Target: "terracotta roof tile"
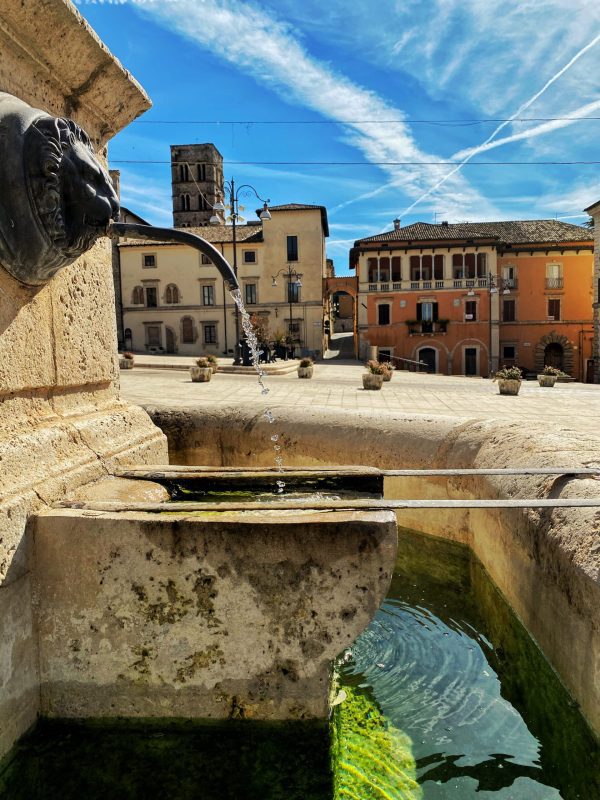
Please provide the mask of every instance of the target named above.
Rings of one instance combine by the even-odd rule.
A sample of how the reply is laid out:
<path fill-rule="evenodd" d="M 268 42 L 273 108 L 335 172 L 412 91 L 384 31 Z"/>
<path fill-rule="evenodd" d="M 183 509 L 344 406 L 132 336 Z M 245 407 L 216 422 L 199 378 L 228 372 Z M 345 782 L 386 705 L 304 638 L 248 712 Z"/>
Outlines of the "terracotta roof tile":
<path fill-rule="evenodd" d="M 442 224 L 432 224 L 419 222 L 387 232 L 355 241 L 355 247 L 370 243 L 401 241 L 439 241 L 473 239 L 491 239 L 507 245 L 553 242 L 588 242 L 594 239 L 590 229 L 585 227 L 550 219 L 535 220 Z"/>

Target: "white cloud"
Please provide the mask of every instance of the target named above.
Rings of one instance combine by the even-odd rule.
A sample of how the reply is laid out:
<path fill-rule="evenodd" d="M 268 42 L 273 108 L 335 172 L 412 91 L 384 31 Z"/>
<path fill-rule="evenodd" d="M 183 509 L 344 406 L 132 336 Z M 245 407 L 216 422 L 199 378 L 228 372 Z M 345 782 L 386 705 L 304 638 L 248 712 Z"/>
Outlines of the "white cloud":
<path fill-rule="evenodd" d="M 295 29 L 255 6 L 235 0 L 205 0 L 199 3 L 194 0 L 180 0 L 176 3 L 146 3 L 142 11 L 257 78 L 263 84 L 267 84 L 289 102 L 299 103 L 343 125 L 346 132 L 346 140 L 359 150 L 368 162 L 405 161 L 435 161 L 440 160 L 419 147 L 404 120 L 403 112 L 368 89 L 360 86 L 335 71 L 327 64 L 312 57 L 303 46 Z M 384 167 L 386 173 L 409 198 L 417 196 L 444 175 L 444 166 L 406 167 Z M 492 204 L 458 174 L 440 193 L 444 205 L 465 215 L 484 207 L 492 215 Z M 383 123 L 364 125 L 351 120 L 379 120 Z M 391 126 L 385 121 L 394 120 Z"/>

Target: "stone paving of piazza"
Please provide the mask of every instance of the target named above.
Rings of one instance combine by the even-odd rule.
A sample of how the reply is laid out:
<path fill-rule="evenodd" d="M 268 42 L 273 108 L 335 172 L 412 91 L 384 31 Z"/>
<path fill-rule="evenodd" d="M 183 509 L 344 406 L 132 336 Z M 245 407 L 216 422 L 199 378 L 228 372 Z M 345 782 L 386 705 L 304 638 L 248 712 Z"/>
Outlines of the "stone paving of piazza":
<path fill-rule="evenodd" d="M 174 408 L 215 405 L 232 406 L 252 406 L 289 407 L 318 406 L 370 412 L 384 416 L 397 413 L 453 416 L 467 419 L 514 418 L 539 422 L 546 418 L 555 431 L 559 428 L 592 429 L 600 417 L 600 385 L 577 383 L 557 384 L 551 389 L 539 387 L 536 381 L 523 381 L 518 397 L 499 396 L 497 384 L 485 379 L 395 371 L 391 382 L 385 383 L 381 391 L 367 391 L 362 388 L 363 365 L 359 363 L 339 363 L 324 360 L 315 365 L 313 379 L 300 380 L 294 372 L 266 377 L 266 384 L 270 390 L 268 397 L 262 397 L 255 376 L 217 373 L 209 383 L 192 383 L 188 373 L 180 369 L 135 368 L 121 371 L 122 392 L 126 400 L 142 405 L 157 405 Z M 194 363 L 191 358 L 180 363 Z M 145 356 L 144 363 L 152 363 Z"/>

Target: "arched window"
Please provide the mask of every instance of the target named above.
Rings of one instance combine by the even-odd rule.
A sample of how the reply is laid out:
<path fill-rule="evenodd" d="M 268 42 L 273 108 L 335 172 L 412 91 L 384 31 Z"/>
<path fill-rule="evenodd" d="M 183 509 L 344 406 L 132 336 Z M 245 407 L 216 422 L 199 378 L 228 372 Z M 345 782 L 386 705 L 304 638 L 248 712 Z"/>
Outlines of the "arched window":
<path fill-rule="evenodd" d="M 190 316 L 182 318 L 181 323 L 181 339 L 182 343 L 194 343 L 195 339 L 194 321 Z"/>
<path fill-rule="evenodd" d="M 142 286 L 135 286 L 132 293 L 132 305 L 144 305 L 144 294 Z"/>
<path fill-rule="evenodd" d="M 180 301 L 180 297 L 178 287 L 174 284 L 170 284 L 166 286 L 165 296 L 165 300 L 166 304 L 178 304 Z"/>
<path fill-rule="evenodd" d="M 184 211 L 189 211 L 190 209 L 190 198 L 189 194 L 182 194 L 181 197 L 181 210 Z"/>

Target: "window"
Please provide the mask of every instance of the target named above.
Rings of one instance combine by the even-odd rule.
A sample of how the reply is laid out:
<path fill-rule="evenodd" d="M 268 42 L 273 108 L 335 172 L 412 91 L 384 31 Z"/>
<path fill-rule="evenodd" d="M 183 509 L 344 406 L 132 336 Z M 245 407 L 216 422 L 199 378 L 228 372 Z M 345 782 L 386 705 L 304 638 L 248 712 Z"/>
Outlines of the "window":
<path fill-rule="evenodd" d="M 287 287 L 287 303 L 295 303 L 299 302 L 300 298 L 300 285 L 296 282 L 288 282 Z"/>
<path fill-rule="evenodd" d="M 502 358 L 505 360 L 516 360 L 516 347 L 513 345 L 503 345 L 502 350 Z"/>
<path fill-rule="evenodd" d="M 201 253 L 201 264 L 206 265 L 210 264 L 212 263 L 209 257 Z"/>
<path fill-rule="evenodd" d="M 142 286 L 135 286 L 132 293 L 132 305 L 144 305 L 144 294 Z"/>
<path fill-rule="evenodd" d="M 477 321 L 477 301 L 465 301 L 465 321 Z"/>
<path fill-rule="evenodd" d="M 146 307 L 157 307 L 158 303 L 157 302 L 157 291 L 156 287 L 146 287 Z"/>
<path fill-rule="evenodd" d="M 561 303 L 560 299 L 548 299 L 548 319 L 551 320 L 557 321 L 561 319 Z"/>
<path fill-rule="evenodd" d="M 202 288 L 202 304 L 205 306 L 214 306 L 215 302 L 214 297 L 214 285 L 203 285 Z"/>
<path fill-rule="evenodd" d="M 161 331 L 160 326 L 146 326 L 147 345 L 150 347 L 161 347 Z"/>
<path fill-rule="evenodd" d="M 177 286 L 173 284 L 169 284 L 166 288 L 165 295 L 165 300 L 166 304 L 178 304 L 180 301 L 179 291 Z"/>
<path fill-rule="evenodd" d="M 515 308 L 515 299 L 509 300 L 503 300 L 502 307 L 502 322 L 510 322 L 515 321 L 516 317 Z"/>
<path fill-rule="evenodd" d="M 193 319 L 190 317 L 184 317 L 181 321 L 181 339 L 182 343 L 194 343 L 195 339 L 195 335 Z"/>
<path fill-rule="evenodd" d="M 197 168 L 198 180 L 201 181 L 206 181 L 206 164 L 202 163 L 198 164 L 197 163 Z"/>
<path fill-rule="evenodd" d="M 204 324 L 204 344 L 216 344 L 217 340 L 216 325 L 214 324 Z"/>
<path fill-rule="evenodd" d="M 390 325 L 390 305 L 386 303 L 382 303 L 377 306 L 378 316 L 378 325 Z"/>
<path fill-rule="evenodd" d="M 444 276 L 444 255 L 415 255 L 410 257 L 411 281 L 421 281 L 419 280 L 429 281 L 433 279 L 438 280 L 443 280 Z"/>
<path fill-rule="evenodd" d="M 487 253 L 456 253 L 452 255 L 453 275 L 453 279 L 465 279 L 485 278 L 487 274 Z"/>
<path fill-rule="evenodd" d="M 255 250 L 244 250 L 243 253 L 243 263 L 254 264 L 257 260 L 256 255 L 257 255 Z"/>
<path fill-rule="evenodd" d="M 189 194 L 182 194 L 181 197 L 181 210 L 184 211 L 189 211 L 190 209 L 190 198 Z"/>
<path fill-rule="evenodd" d="M 563 271 L 562 264 L 558 263 L 550 263 L 546 265 L 546 288 L 551 289 L 558 289 L 563 288 Z"/>
<path fill-rule="evenodd" d="M 502 276 L 505 288 L 516 288 L 516 267 L 511 265 L 509 266 L 504 266 L 502 269 Z"/>
<path fill-rule="evenodd" d="M 298 236 L 287 236 L 287 261 L 298 261 Z"/>
<path fill-rule="evenodd" d="M 367 258 L 368 272 L 368 280 L 370 283 L 374 283 L 378 281 L 378 258 Z"/>
<path fill-rule="evenodd" d="M 383 257 L 379 259 L 379 280 L 383 282 L 389 282 L 390 278 L 390 257 Z"/>
<path fill-rule="evenodd" d="M 143 260 L 143 268 L 152 268 L 156 267 L 156 256 L 153 254 L 143 254 L 142 258 Z"/>
<path fill-rule="evenodd" d="M 257 284 L 245 284 L 245 305 L 252 305 L 257 303 Z"/>
<path fill-rule="evenodd" d="M 438 317 L 438 302 L 426 301 L 425 302 L 417 303 L 417 321 L 432 322 L 437 321 Z"/>
<path fill-rule="evenodd" d="M 392 274 L 391 278 L 393 282 L 397 282 L 401 281 L 401 257 L 397 256 L 393 256 L 391 260 L 391 270 Z"/>

